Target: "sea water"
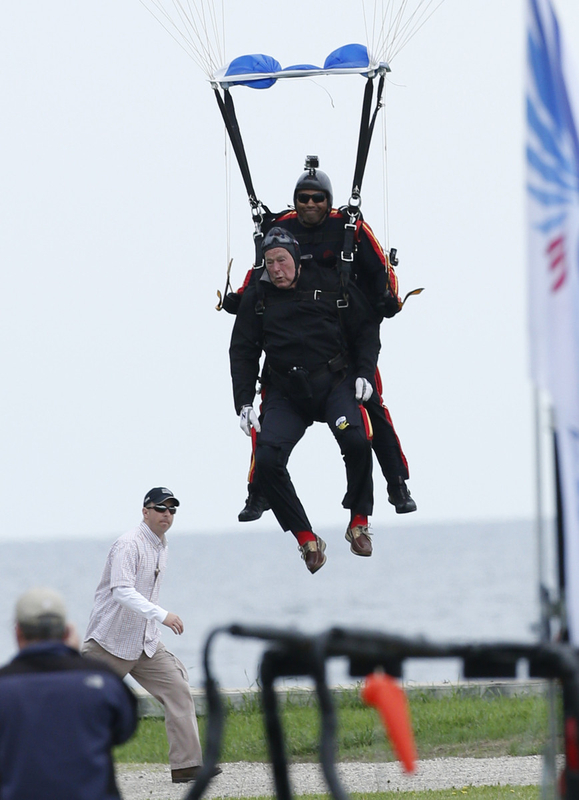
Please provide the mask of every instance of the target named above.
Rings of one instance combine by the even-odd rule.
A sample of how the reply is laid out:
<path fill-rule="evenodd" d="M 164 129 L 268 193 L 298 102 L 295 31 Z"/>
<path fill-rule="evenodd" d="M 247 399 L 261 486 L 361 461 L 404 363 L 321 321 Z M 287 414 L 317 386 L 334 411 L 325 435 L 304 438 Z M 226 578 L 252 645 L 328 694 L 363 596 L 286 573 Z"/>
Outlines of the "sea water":
<path fill-rule="evenodd" d="M 181 637 L 162 627 L 163 642 L 187 665 L 192 686 L 203 686 L 202 650 L 208 634 L 217 627 L 234 623 L 268 625 L 315 635 L 334 625 L 414 637 L 419 635 L 435 643 L 510 641 L 529 643 L 537 640 L 538 603 L 537 548 L 532 522 L 476 523 L 396 527 L 374 537 L 374 554 L 370 559 L 353 556 L 341 530 L 318 531 L 327 542 L 327 564 L 313 576 L 306 570 L 292 536 L 273 527 L 268 532 L 251 530 L 205 535 L 169 531 L 169 562 L 161 592 L 160 605 L 182 617 L 186 629 Z M 43 585 L 56 588 L 65 595 L 71 620 L 83 634 L 111 539 L 40 542 L 5 542 L 0 600 L 0 660 L 5 663 L 15 652 L 13 614 L 17 596 L 32 586 Z M 256 685 L 258 665 L 265 644 L 224 634 L 216 637 L 210 663 L 222 688 L 247 688 Z M 404 662 L 404 680 L 421 682 L 456 681 L 461 677 L 457 660 L 418 660 Z M 351 682 L 344 663 L 337 659 L 329 664 L 330 682 L 344 684 Z"/>

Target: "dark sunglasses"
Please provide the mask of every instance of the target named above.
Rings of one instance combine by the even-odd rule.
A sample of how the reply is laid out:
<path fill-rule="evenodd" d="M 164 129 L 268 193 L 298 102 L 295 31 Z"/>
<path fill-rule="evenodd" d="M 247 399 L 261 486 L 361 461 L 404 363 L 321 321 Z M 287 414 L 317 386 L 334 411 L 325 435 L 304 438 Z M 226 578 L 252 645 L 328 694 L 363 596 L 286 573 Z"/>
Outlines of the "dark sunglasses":
<path fill-rule="evenodd" d="M 163 513 L 167 511 L 172 515 L 176 514 L 177 508 L 176 506 L 169 507 L 165 505 L 161 504 L 157 504 L 147 507 L 153 509 L 159 513 Z"/>
<path fill-rule="evenodd" d="M 312 194 L 300 193 L 297 194 L 297 200 L 303 204 L 307 204 L 310 200 L 317 204 L 324 202 L 327 198 L 325 192 L 317 192 Z"/>

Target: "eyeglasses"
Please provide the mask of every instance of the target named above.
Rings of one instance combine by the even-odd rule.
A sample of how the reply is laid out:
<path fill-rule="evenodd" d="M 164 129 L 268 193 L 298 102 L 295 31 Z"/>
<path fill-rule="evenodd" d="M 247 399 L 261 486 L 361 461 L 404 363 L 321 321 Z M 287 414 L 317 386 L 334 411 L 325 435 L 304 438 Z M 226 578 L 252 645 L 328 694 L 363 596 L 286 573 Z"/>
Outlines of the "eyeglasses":
<path fill-rule="evenodd" d="M 323 203 L 327 198 L 325 192 L 317 192 L 312 194 L 300 193 L 297 194 L 297 201 L 303 204 L 307 204 L 310 200 L 317 204 Z"/>
<path fill-rule="evenodd" d="M 178 508 L 174 506 L 170 507 L 162 504 L 156 504 L 147 508 L 154 509 L 158 513 L 162 514 L 167 511 L 173 516 L 176 512 Z"/>

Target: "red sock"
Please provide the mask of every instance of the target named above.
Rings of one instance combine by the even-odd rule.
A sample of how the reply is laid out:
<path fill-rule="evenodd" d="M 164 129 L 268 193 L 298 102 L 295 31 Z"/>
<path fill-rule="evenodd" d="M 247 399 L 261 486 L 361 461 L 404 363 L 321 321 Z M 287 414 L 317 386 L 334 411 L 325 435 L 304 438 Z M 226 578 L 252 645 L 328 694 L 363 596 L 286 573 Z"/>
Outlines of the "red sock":
<path fill-rule="evenodd" d="M 352 528 L 358 526 L 366 527 L 368 524 L 368 520 L 367 516 L 356 514 L 352 519 L 350 525 Z"/>
<path fill-rule="evenodd" d="M 315 541 L 316 539 L 315 535 L 310 531 L 301 531 L 293 533 L 296 538 L 300 546 L 303 546 L 306 542 L 311 541 Z"/>

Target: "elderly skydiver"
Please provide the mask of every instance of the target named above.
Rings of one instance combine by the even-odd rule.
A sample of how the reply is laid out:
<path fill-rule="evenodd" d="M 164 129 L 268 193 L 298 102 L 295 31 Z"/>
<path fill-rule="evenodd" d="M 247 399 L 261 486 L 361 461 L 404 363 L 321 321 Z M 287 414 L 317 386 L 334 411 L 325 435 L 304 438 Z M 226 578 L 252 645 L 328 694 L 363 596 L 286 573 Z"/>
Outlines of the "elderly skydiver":
<path fill-rule="evenodd" d="M 255 456 L 261 488 L 281 527 L 294 535 L 309 571 L 314 574 L 326 563 L 325 542 L 315 533 L 295 490 L 286 467 L 293 448 L 314 421 L 326 421 L 339 445 L 346 465 L 347 489 L 342 505 L 351 512 L 345 535 L 353 554 L 365 557 L 372 556 L 372 544 L 368 531 L 368 520 L 373 508 L 371 430 L 364 404 L 370 398 L 380 345 L 377 326 L 368 303 L 360 291 L 352 285 L 345 302 L 337 271 L 321 267 L 312 259 L 301 260 L 299 244 L 289 232 L 275 226 L 265 235 L 262 247 L 266 266 L 243 293 L 231 338 L 230 359 L 235 407 L 243 430 L 249 436 L 253 427 L 257 433 Z M 266 355 L 266 374 L 262 375 L 262 406 L 259 420 L 253 405 L 262 352 Z"/>
<path fill-rule="evenodd" d="M 279 225 L 291 232 L 299 244 L 303 255 L 311 256 L 316 263 L 337 272 L 340 268 L 347 217 L 342 210 L 333 208 L 333 192 L 331 182 L 327 174 L 317 168 L 317 159 L 309 157 L 305 165 L 310 164 L 297 181 L 294 191 L 294 208 L 283 213 L 264 223 L 264 232 L 269 225 Z M 349 278 L 364 294 L 370 304 L 376 322 L 393 317 L 402 308 L 398 292 L 398 280 L 392 265 L 368 224 L 359 218 L 355 227 L 353 260 Z M 377 369 L 372 381 L 374 390 L 367 407 L 374 433 L 372 446 L 386 480 L 389 500 L 398 514 L 416 511 L 416 504 L 406 485 L 409 475 L 408 465 L 388 409 L 382 400 L 382 379 Z M 268 507 L 268 502 L 259 488 L 259 479 L 251 463 L 247 502 L 239 515 L 239 521 L 251 521 L 259 518 Z M 254 270 L 250 270 L 240 291 L 227 296 L 222 307 L 235 314 L 241 294 L 251 281 Z"/>

